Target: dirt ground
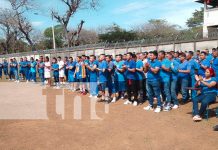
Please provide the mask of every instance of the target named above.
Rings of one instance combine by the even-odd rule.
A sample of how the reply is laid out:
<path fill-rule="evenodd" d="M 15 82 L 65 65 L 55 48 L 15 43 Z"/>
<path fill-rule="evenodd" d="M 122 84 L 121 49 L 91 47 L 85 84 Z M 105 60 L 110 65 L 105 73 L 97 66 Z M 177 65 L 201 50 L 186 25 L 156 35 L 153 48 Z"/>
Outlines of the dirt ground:
<path fill-rule="evenodd" d="M 192 103 L 181 106 L 178 110 L 173 110 L 169 112 L 162 112 L 158 114 L 151 111 L 144 111 L 143 108 L 147 103 L 137 107 L 123 105 L 123 99 L 114 104 L 109 104 L 109 112 L 105 113 L 103 103 L 97 103 L 96 110 L 98 116 L 101 120 L 94 120 L 90 119 L 90 99 L 86 96 L 82 96 L 82 112 L 80 120 L 76 120 L 72 114 L 72 119 L 53 120 L 48 118 L 46 111 L 46 96 L 42 95 L 42 87 L 38 84 L 28 83 L 0 82 L 0 150 L 61 150 L 112 150 L 116 149 L 123 150 L 130 150 L 134 149 L 139 150 L 190 150 L 194 149 L 201 150 L 218 150 L 218 132 L 212 131 L 212 127 L 218 123 L 218 119 L 213 115 L 208 121 L 204 120 L 198 123 L 192 121 L 191 111 Z M 62 115 L 64 111 L 64 96 L 61 95 L 57 97 L 57 112 Z M 218 105 L 213 105 L 211 108 L 217 107 Z"/>

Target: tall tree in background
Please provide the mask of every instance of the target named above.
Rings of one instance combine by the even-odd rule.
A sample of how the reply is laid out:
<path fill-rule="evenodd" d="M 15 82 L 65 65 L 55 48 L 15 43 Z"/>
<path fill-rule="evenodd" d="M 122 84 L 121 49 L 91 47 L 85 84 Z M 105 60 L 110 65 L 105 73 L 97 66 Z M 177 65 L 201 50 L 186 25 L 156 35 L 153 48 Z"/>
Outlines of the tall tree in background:
<path fill-rule="evenodd" d="M 65 41 L 67 41 L 67 46 L 70 47 L 73 45 L 76 45 L 77 40 L 78 42 L 80 32 L 81 32 L 83 25 L 86 22 L 82 20 L 81 21 L 78 26 L 76 30 L 74 31 L 70 31 L 68 26 L 70 21 L 71 17 L 75 15 L 75 13 L 82 9 L 95 9 L 98 5 L 98 0 L 59 0 L 64 3 L 67 8 L 64 15 L 62 16 L 56 11 L 53 10 L 52 12 L 52 16 L 62 25 L 64 32 Z"/>
<path fill-rule="evenodd" d="M 20 38 L 25 38 L 27 42 L 28 42 L 32 49 L 33 51 L 34 49 L 34 43 L 31 38 L 31 33 L 33 30 L 31 23 L 28 20 L 24 15 L 25 12 L 33 8 L 33 4 L 31 0 L 8 0 L 8 1 L 12 7 L 12 9 L 15 13 L 14 23 L 22 34 L 23 34 L 23 37 Z"/>
<path fill-rule="evenodd" d="M 194 12 L 192 17 L 187 20 L 186 24 L 189 28 L 200 27 L 203 25 L 204 13 L 204 8 L 199 9 L 201 10 L 195 10 L 195 12 Z"/>
<path fill-rule="evenodd" d="M 114 25 L 108 27 L 104 29 L 105 31 L 103 32 L 106 32 L 99 35 L 99 40 L 102 41 L 106 41 L 111 43 L 112 42 L 118 42 L 129 41 L 137 39 L 137 36 L 135 32 L 131 31 L 127 31 L 116 24 L 112 24 Z"/>
<path fill-rule="evenodd" d="M 63 29 L 61 25 L 57 25 L 54 27 L 55 37 L 56 46 L 60 48 L 63 47 Z M 45 47 L 49 49 L 52 49 L 53 47 L 53 40 L 52 27 L 48 27 L 50 28 L 45 29 L 44 33 L 45 39 L 44 44 L 45 42 Z"/>

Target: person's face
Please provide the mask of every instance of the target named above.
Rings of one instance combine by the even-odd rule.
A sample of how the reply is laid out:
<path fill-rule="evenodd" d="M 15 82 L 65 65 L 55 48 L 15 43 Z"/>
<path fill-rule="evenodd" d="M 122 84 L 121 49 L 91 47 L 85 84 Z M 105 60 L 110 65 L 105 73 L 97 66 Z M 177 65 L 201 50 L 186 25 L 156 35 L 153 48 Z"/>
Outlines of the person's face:
<path fill-rule="evenodd" d="M 207 68 L 205 72 L 205 77 L 210 78 L 208 77 L 212 77 L 210 76 L 210 72 Z"/>
<path fill-rule="evenodd" d="M 205 54 L 201 53 L 200 56 L 200 57 L 203 61 L 206 57 Z"/>
<path fill-rule="evenodd" d="M 140 60 L 142 60 L 146 57 L 145 56 L 144 54 L 140 54 L 139 57 Z"/>
<path fill-rule="evenodd" d="M 129 54 L 127 54 L 126 59 L 129 60 L 131 59 L 131 55 Z"/>
<path fill-rule="evenodd" d="M 154 60 L 155 58 L 154 54 L 153 53 L 149 53 L 149 56 L 150 60 Z"/>
<path fill-rule="evenodd" d="M 121 57 L 120 56 L 116 56 L 116 60 L 118 63 L 121 59 Z"/>
<path fill-rule="evenodd" d="M 44 61 L 43 60 L 43 57 L 40 57 L 40 62 Z"/>
<path fill-rule="evenodd" d="M 22 62 L 23 60 L 21 57 L 20 61 Z"/>
<path fill-rule="evenodd" d="M 177 58 L 179 57 L 178 53 L 174 53 L 174 57 Z"/>
<path fill-rule="evenodd" d="M 52 62 L 55 63 L 56 63 L 55 59 L 53 59 Z"/>
<path fill-rule="evenodd" d="M 108 57 L 106 57 L 106 61 L 109 62 L 110 62 L 110 58 Z"/>
<path fill-rule="evenodd" d="M 164 59 L 164 55 L 162 53 L 158 53 L 158 59 Z"/>
<path fill-rule="evenodd" d="M 127 58 L 127 56 L 125 55 L 123 55 L 123 60 L 126 60 Z"/>
<path fill-rule="evenodd" d="M 168 54 L 167 53 L 166 58 L 167 58 L 171 60 L 172 59 L 172 55 Z"/>
<path fill-rule="evenodd" d="M 27 59 L 28 58 L 24 57 L 24 61 L 27 61 Z"/>
<path fill-rule="evenodd" d="M 73 62 L 73 58 L 70 58 L 69 61 L 72 62 Z"/>
<path fill-rule="evenodd" d="M 58 61 L 61 61 L 61 58 L 58 58 Z"/>
<path fill-rule="evenodd" d="M 200 55 L 200 52 L 195 53 L 198 55 Z"/>
<path fill-rule="evenodd" d="M 94 57 L 90 57 L 90 62 L 93 62 L 94 61 Z"/>
<path fill-rule="evenodd" d="M 77 62 L 80 62 L 80 58 L 78 56 L 77 58 Z"/>
<path fill-rule="evenodd" d="M 212 54 L 214 57 L 218 57 L 218 50 L 214 50 L 213 49 Z"/>
<path fill-rule="evenodd" d="M 183 62 L 185 59 L 185 57 L 183 56 L 178 57 L 181 59 L 179 60 Z"/>
<path fill-rule="evenodd" d="M 191 59 L 191 54 L 187 53 L 186 58 L 187 59 Z"/>

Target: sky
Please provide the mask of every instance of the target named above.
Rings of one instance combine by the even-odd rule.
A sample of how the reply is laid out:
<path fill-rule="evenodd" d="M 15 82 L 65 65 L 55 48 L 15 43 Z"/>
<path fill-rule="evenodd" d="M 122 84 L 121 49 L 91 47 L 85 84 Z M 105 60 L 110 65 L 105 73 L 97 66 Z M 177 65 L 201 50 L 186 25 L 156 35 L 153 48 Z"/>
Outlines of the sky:
<path fill-rule="evenodd" d="M 75 27 L 81 20 L 85 20 L 84 28 L 89 29 L 96 29 L 101 26 L 106 26 L 111 25 L 115 23 L 125 29 L 130 30 L 135 26 L 145 23 L 151 19 L 165 19 L 171 24 L 175 24 L 179 25 L 183 28 L 187 28 L 185 23 L 187 19 L 191 17 L 195 9 L 199 9 L 203 6 L 193 1 L 196 0 L 100 0 L 99 7 L 95 10 L 81 10 L 74 15 L 71 19 L 70 23 L 70 27 Z M 53 24 L 59 24 L 55 21 L 52 22 L 50 15 L 50 10 L 55 9 L 61 14 L 63 14 L 65 9 L 64 5 L 58 0 L 34 0 L 37 5 L 37 10 L 32 11 L 25 14 L 35 28 L 39 30 L 43 30 L 52 25 Z M 4 8 L 8 8 L 11 6 L 4 0 L 0 0 L 0 7 Z M 34 15 L 37 13 L 39 15 Z"/>

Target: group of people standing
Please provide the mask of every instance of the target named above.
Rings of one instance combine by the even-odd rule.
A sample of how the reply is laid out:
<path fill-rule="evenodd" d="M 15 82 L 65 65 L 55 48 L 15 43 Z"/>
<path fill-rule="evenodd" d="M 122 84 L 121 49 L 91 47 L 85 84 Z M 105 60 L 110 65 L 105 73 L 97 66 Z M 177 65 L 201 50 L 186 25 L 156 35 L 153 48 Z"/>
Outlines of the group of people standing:
<path fill-rule="evenodd" d="M 149 105 L 143 108 L 148 111 L 153 110 L 157 113 L 164 111 L 169 111 L 173 109 L 178 109 L 180 104 L 185 104 L 191 99 L 193 103 L 193 121 L 200 121 L 203 114 L 206 109 L 207 105 L 216 101 L 218 76 L 218 49 L 214 48 L 210 54 L 208 49 L 201 51 L 191 52 L 193 51 L 183 52 L 176 52 L 154 51 L 139 53 L 129 53 L 122 55 L 116 55 L 114 59 L 113 56 L 102 54 L 97 57 L 93 55 L 89 56 L 77 56 L 76 59 L 65 57 L 63 61 L 61 57 L 49 59 L 51 58 L 42 56 L 36 61 L 32 56 L 29 61 L 26 57 L 20 59 L 19 64 L 15 58 L 10 59 L 9 65 L 5 59 L 3 63 L 0 63 L 0 78 L 2 75 L 2 70 L 7 78 L 9 75 L 9 80 L 14 80 L 19 83 L 21 78 L 27 82 L 36 82 L 37 72 L 43 86 L 46 83 L 49 87 L 54 80 L 54 88 L 59 89 L 68 83 L 70 91 L 78 91 L 85 96 L 89 91 L 91 97 L 98 99 L 99 101 L 108 103 L 115 102 L 120 99 L 128 99 L 123 103 L 126 105 L 131 104 L 135 106 L 142 104 L 147 100 L 149 101 Z M 181 92 L 181 100 L 179 104 L 178 95 Z M 199 110 L 198 106 L 198 102 L 201 102 L 201 106 Z M 154 103 L 155 99 L 157 102 L 156 109 Z M 199 89 L 201 92 L 200 96 L 197 94 Z M 189 94 L 189 90 L 191 90 L 191 95 Z"/>

